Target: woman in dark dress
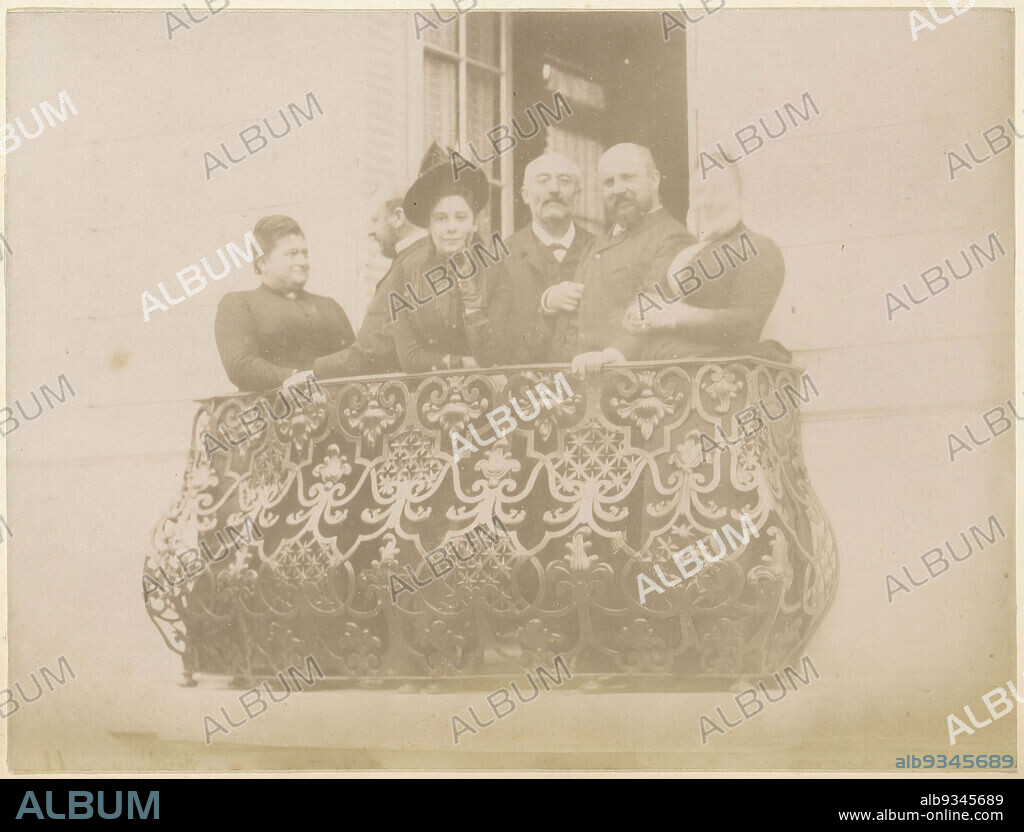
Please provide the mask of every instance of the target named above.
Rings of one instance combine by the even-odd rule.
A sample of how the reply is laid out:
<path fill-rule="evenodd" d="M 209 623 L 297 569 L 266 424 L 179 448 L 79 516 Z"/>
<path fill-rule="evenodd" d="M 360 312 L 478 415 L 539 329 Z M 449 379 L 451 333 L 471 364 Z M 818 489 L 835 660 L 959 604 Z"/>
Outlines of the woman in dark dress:
<path fill-rule="evenodd" d="M 215 321 L 215 339 L 227 377 L 242 391 L 267 391 L 297 380 L 311 370 L 316 359 L 350 346 L 356 338 L 343 308 L 332 298 L 306 292 L 304 287 L 309 277 L 309 260 L 306 239 L 299 225 L 291 217 L 276 215 L 260 219 L 252 231 L 262 253 L 254 260 L 254 268 L 262 283 L 257 289 L 227 293 L 219 303 Z"/>
<path fill-rule="evenodd" d="M 488 250 L 477 236 L 478 216 L 487 203 L 489 189 L 485 174 L 479 170 L 465 171 L 455 180 L 450 160 L 434 144 L 421 165 L 421 175 L 406 194 L 403 207 L 408 220 L 429 231 L 429 244 L 405 263 L 396 285 L 402 287 L 401 298 L 393 294 L 388 329 L 393 334 L 402 371 L 410 373 L 521 362 L 525 351 L 517 335 L 512 312 L 512 287 L 503 263 L 480 256 L 481 249 L 500 258 L 503 242 Z"/>

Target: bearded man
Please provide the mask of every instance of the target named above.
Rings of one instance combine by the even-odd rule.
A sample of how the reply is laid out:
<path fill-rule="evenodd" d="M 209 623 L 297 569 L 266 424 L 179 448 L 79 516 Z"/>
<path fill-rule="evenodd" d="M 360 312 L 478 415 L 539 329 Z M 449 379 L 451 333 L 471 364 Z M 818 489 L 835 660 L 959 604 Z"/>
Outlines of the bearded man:
<path fill-rule="evenodd" d="M 407 189 L 394 183 L 379 185 L 370 198 L 371 209 L 368 236 L 375 241 L 382 255 L 392 260 L 390 267 L 378 283 L 355 341 L 352 345 L 332 354 L 319 357 L 313 363 L 314 374 L 319 379 L 341 378 L 362 375 L 374 375 L 398 372 L 400 368 L 393 336 L 385 330 L 389 315 L 389 299 L 393 291 L 401 291 L 401 286 L 397 283 L 407 261 L 419 255 L 427 245 L 427 232 L 408 221 L 402 205 Z"/>
<path fill-rule="evenodd" d="M 576 273 L 584 254 L 594 239 L 593 235 L 574 222 L 573 211 L 579 191 L 580 172 L 575 162 L 562 154 L 550 152 L 533 159 L 525 169 L 521 196 L 530 209 L 532 222 L 511 235 L 507 242 L 510 254 L 505 263 L 512 284 L 517 323 L 515 330 L 517 341 L 515 359 L 521 363 L 543 363 L 548 361 L 553 342 L 558 342 L 573 323 L 583 292 L 583 285 L 576 282 Z M 547 307 L 541 303 L 542 297 L 546 297 Z"/>
<path fill-rule="evenodd" d="M 672 258 L 694 240 L 685 227 L 669 215 L 661 205 L 658 190 L 661 177 L 648 148 L 626 143 L 613 146 L 603 154 L 597 165 L 608 229 L 592 246 L 580 265 L 576 280 L 584 286 L 575 322 L 553 350 L 552 361 L 564 361 L 571 357 L 573 372 L 579 375 L 600 371 L 605 365 L 640 358 L 646 336 L 624 328 L 624 311 L 635 303 L 637 294 L 663 277 Z M 552 287 L 545 295 L 545 306 L 558 287 Z"/>

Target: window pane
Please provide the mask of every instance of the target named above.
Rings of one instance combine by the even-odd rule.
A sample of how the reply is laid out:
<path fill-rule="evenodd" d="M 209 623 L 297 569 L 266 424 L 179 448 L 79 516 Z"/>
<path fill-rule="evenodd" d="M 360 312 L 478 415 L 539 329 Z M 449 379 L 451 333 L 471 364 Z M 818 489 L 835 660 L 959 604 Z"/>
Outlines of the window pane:
<path fill-rule="evenodd" d="M 457 146 L 457 127 L 458 123 L 457 96 L 457 64 L 425 52 L 423 69 L 424 77 L 424 150 L 435 140 L 444 148 Z"/>
<path fill-rule="evenodd" d="M 420 18 L 414 18 L 417 22 L 422 38 L 425 42 L 433 44 L 453 52 L 458 52 L 458 21 L 454 20 L 447 23 L 441 23 L 438 17 L 430 12 L 421 12 L 433 26 L 429 26 Z M 445 20 L 455 16 L 450 8 L 447 12 L 442 9 L 441 17 Z"/>
<path fill-rule="evenodd" d="M 499 186 L 492 186 L 490 190 L 490 197 L 488 209 L 489 213 L 489 225 L 486 238 L 489 250 L 492 248 L 490 244 L 490 236 L 493 232 L 502 230 L 502 217 L 501 206 L 502 188 Z"/>
<path fill-rule="evenodd" d="M 491 234 L 496 231 L 501 232 L 501 186 L 491 186 L 489 193 L 489 200 L 487 205 L 480 213 L 477 218 L 478 222 L 478 234 L 490 252 L 494 248 L 491 243 Z M 500 257 L 500 245 L 498 249 Z"/>
<path fill-rule="evenodd" d="M 500 62 L 499 13 L 491 12 L 476 12 L 466 16 L 466 29 L 467 49 L 469 57 L 489 64 L 498 68 Z"/>
<path fill-rule="evenodd" d="M 560 126 L 553 126 L 547 131 L 548 151 L 561 153 L 576 161 L 581 171 L 580 191 L 577 202 L 576 215 L 583 225 L 591 230 L 599 230 L 604 224 L 604 210 L 600 184 L 597 177 L 597 161 L 605 149 L 602 144 L 590 138 L 572 132 Z"/>
<path fill-rule="evenodd" d="M 472 67 L 467 67 L 468 90 L 466 99 L 468 139 L 479 156 L 470 158 L 476 164 L 478 159 L 485 160 L 496 155 L 493 147 L 486 134 L 501 124 L 500 111 L 499 79 L 497 75 Z M 496 158 L 491 162 L 481 167 L 493 179 L 500 180 L 500 159 Z M 507 148 L 510 143 L 496 138 L 498 148 Z"/>

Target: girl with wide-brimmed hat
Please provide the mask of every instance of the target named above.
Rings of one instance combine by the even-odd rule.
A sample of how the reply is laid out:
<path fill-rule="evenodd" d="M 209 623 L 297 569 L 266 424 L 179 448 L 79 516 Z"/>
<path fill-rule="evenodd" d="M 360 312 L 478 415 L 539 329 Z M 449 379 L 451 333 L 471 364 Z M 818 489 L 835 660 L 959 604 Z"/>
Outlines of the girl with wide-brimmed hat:
<path fill-rule="evenodd" d="M 392 293 L 389 328 L 393 335 L 403 372 L 422 372 L 456 368 L 517 363 L 518 354 L 512 324 L 512 288 L 503 264 L 481 256 L 481 249 L 500 258 L 507 249 L 499 238 L 489 251 L 477 236 L 479 215 L 488 203 L 489 187 L 485 173 L 476 167 L 456 174 L 450 153 L 445 153 L 434 143 L 421 164 L 420 175 L 405 196 L 403 207 L 409 221 L 428 230 L 429 242 L 420 255 L 407 261 L 396 285 L 402 287 L 401 294 Z"/>

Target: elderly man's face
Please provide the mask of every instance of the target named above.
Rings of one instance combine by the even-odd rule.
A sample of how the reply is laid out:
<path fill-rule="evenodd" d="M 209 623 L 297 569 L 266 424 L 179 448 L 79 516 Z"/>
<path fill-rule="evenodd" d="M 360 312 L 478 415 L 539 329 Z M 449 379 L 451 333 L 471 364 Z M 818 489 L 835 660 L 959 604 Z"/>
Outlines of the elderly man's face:
<path fill-rule="evenodd" d="M 532 162 L 524 181 L 522 194 L 531 211 L 532 218 L 537 221 L 558 223 L 571 218 L 579 186 L 579 180 L 575 168 L 569 160 L 555 157 L 541 157 Z"/>
<path fill-rule="evenodd" d="M 618 223 L 627 229 L 636 226 L 653 206 L 656 198 L 659 178 L 657 171 L 653 170 L 642 155 L 631 148 L 619 148 L 608 152 L 599 160 L 598 169 L 607 220 Z"/>
<path fill-rule="evenodd" d="M 308 250 L 305 236 L 294 234 L 278 239 L 272 250 L 263 258 L 260 268 L 261 280 L 272 288 L 282 291 L 292 291 L 302 288 L 308 280 L 309 274 Z"/>
<path fill-rule="evenodd" d="M 697 178 L 691 178 L 692 186 L 691 203 L 687 219 L 687 227 L 700 240 L 714 239 L 732 230 L 740 221 L 742 216 L 739 186 L 734 178 L 725 175 L 702 182 Z"/>

